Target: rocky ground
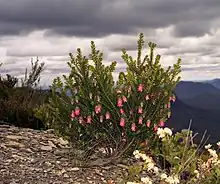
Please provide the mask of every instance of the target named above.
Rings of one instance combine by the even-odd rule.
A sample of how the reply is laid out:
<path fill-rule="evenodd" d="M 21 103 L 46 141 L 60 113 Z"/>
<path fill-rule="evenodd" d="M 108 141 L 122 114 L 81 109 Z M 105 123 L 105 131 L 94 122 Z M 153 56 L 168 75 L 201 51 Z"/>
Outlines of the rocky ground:
<path fill-rule="evenodd" d="M 43 131 L 22 128 L 6 125 L 0 125 L 0 184 L 78 184 L 76 183 L 84 184 L 91 183 L 89 184 L 116 183 L 124 183 L 122 181 L 125 175 L 127 175 L 127 166 L 122 164 L 99 167 L 88 168 L 80 167 L 77 159 L 71 153 L 72 148 L 70 146 L 68 142 L 56 136 L 51 130 Z M 115 182 L 111 182 L 112 179 Z"/>

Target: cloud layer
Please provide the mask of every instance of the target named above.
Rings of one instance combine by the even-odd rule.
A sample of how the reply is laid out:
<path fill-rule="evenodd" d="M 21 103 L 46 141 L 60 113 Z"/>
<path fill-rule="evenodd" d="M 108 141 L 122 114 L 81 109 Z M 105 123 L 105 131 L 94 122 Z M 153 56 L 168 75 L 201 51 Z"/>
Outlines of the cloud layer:
<path fill-rule="evenodd" d="M 105 53 L 104 62 L 114 60 L 118 61 L 119 65 L 117 71 L 125 70 L 125 65 L 120 57 L 122 48 L 127 49 L 132 56 L 136 56 L 136 50 L 138 35 L 142 31 L 145 35 L 145 40 L 154 42 L 158 44 L 157 53 L 162 55 L 162 63 L 165 67 L 176 62 L 178 57 L 183 58 L 181 75 L 184 80 L 196 80 L 220 77 L 220 63 L 219 59 L 220 55 L 220 28 L 220 19 L 219 15 L 220 1 L 216 0 L 186 0 L 182 1 L 178 0 L 140 0 L 136 1 L 130 0 L 114 0 L 110 1 L 106 0 L 37 0 L 22 0 L 10 1 L 0 0 L 0 54 L 3 65 L 0 70 L 1 74 L 10 73 L 20 77 L 24 71 L 25 67 L 30 67 L 30 58 L 38 56 L 41 61 L 46 63 L 46 69 L 42 77 L 44 83 L 50 83 L 53 77 L 69 71 L 66 64 L 69 52 L 75 52 L 77 47 L 82 48 L 86 55 L 89 54 L 90 41 L 94 40 L 98 48 Z"/>

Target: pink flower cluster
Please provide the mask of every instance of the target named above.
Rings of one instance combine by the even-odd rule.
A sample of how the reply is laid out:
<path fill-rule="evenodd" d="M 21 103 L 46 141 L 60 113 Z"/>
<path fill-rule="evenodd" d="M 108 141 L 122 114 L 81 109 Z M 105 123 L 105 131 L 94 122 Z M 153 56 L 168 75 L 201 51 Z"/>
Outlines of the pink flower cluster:
<path fill-rule="evenodd" d="M 125 110 L 121 107 L 123 107 L 123 104 L 127 102 L 127 98 L 124 96 L 119 95 L 117 102 L 117 106 L 121 109 L 119 109 L 121 115 L 120 122 L 121 123 L 119 123 L 122 128 L 124 128 L 126 123 L 125 114 Z M 138 107 L 137 112 L 140 115 L 138 119 L 138 125 L 142 125 L 143 123 L 143 119 L 144 119 L 142 115 L 143 113 L 143 102 L 140 103 L 142 104 Z M 137 91 L 140 93 L 142 93 L 144 89 L 144 85 L 143 84 L 139 84 L 137 88 Z M 132 123 L 131 126 L 131 131 L 135 132 L 137 128 L 137 127 L 136 123 Z M 152 126 L 151 125 L 151 121 L 149 120 L 147 120 L 146 125 L 148 127 Z M 150 99 L 150 96 L 148 95 L 146 95 L 145 98 L 146 101 Z M 129 86 L 128 89 L 128 93 L 132 92 L 131 91 L 131 86 Z M 130 109 L 129 113 L 132 117 L 133 114 L 133 111 L 131 110 Z M 121 94 L 122 93 L 120 89 L 119 91 L 118 89 L 117 94 Z M 162 125 L 162 123 L 159 124 Z"/>
<path fill-rule="evenodd" d="M 76 107 L 75 110 L 72 110 L 70 117 L 73 122 L 74 118 L 76 118 L 80 121 L 78 122 L 82 124 L 84 123 L 88 123 L 88 124 L 92 123 L 92 117 L 91 115 L 87 115 L 89 116 L 82 118 L 84 117 L 80 116 L 80 108 L 78 107 Z M 102 106 L 99 105 L 95 106 L 95 110 L 96 114 L 99 114 L 101 111 L 101 107 Z M 106 112 L 105 115 L 105 119 L 107 120 L 111 118 L 109 117 L 111 117 L 109 112 Z M 104 118 L 103 115 L 100 115 L 100 122 L 103 122 Z M 86 118 L 86 122 L 85 120 Z"/>
<path fill-rule="evenodd" d="M 92 115 L 87 115 L 86 117 L 82 117 L 81 114 L 81 110 L 78 106 L 73 110 L 72 111 L 70 117 L 73 121 L 75 117 L 81 124 L 86 124 L 84 123 L 91 124 L 93 121 L 93 116 L 94 114 L 99 115 L 99 121 L 102 122 L 104 121 L 104 117 L 107 121 L 111 118 L 111 114 L 108 111 L 103 114 L 102 111 L 102 106 L 100 103 L 100 98 L 101 97 L 97 96 L 97 103 L 94 108 L 94 111 Z M 129 94 L 131 91 L 131 86 L 129 86 L 128 89 L 128 96 L 123 95 L 122 91 L 120 90 L 115 91 L 118 95 L 117 104 L 118 109 L 119 107 L 120 116 L 120 120 L 119 125 L 123 128 L 125 127 L 126 123 L 127 116 L 126 115 L 126 107 L 125 105 L 128 101 L 127 96 L 129 99 Z M 129 112 L 129 116 L 133 116 L 135 111 L 139 115 L 137 124 L 134 121 L 131 125 L 130 129 L 134 132 L 137 130 L 137 125 L 142 125 L 143 125 L 145 116 L 143 113 L 143 102 L 141 102 L 137 109 L 137 110 L 134 111 L 130 109 Z M 147 128 L 153 127 L 154 132 L 155 130 L 156 132 L 159 127 L 164 127 L 165 125 L 164 120 L 161 119 L 158 124 L 154 124 L 151 126 L 152 122 L 149 118 L 145 123 Z M 143 84 L 139 84 L 137 88 L 137 92 L 141 94 L 144 90 L 144 86 Z M 157 94 L 145 95 L 145 100 L 147 101 L 155 96 L 162 94 L 163 93 L 159 93 Z M 176 98 L 174 95 L 173 96 L 169 98 L 169 101 L 175 102 Z M 169 103 L 164 105 L 164 108 L 170 108 L 171 106 L 171 102 L 167 102 Z M 79 102 L 77 95 L 74 103 L 74 101 L 70 102 L 73 104 L 75 103 L 75 104 L 79 103 Z M 77 88 L 74 88 L 74 93 L 77 94 L 78 92 Z M 92 94 L 90 93 L 88 98 L 92 99 Z M 168 117 L 170 116 L 170 112 L 168 112 Z"/>

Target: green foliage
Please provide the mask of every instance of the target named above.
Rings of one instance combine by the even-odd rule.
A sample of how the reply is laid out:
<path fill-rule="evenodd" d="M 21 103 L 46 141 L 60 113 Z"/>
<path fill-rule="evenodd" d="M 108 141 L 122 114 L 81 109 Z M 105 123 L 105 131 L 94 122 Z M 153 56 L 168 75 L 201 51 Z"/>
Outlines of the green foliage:
<path fill-rule="evenodd" d="M 83 56 L 82 51 L 78 48 L 76 58 L 70 53 L 70 61 L 67 63 L 71 70 L 69 76 L 63 75 L 63 82 L 59 76 L 53 82 L 51 87 L 52 95 L 46 108 L 50 113 L 53 120 L 49 127 L 56 129 L 61 135 L 66 136 L 74 142 L 81 146 L 94 148 L 97 145 L 101 147 L 105 147 L 108 153 L 116 157 L 120 157 L 126 153 L 130 153 L 142 140 L 154 138 L 154 129 L 158 128 L 160 121 L 165 122 L 170 115 L 170 98 L 173 100 L 172 91 L 179 80 L 178 75 L 180 71 L 180 60 L 175 64 L 173 70 L 170 66 L 166 71 L 159 63 L 160 57 L 158 54 L 154 59 L 154 54 L 155 44 L 149 42 L 150 56 L 145 56 L 143 61 L 141 61 L 141 54 L 144 42 L 143 38 L 143 34 L 140 34 L 140 38 L 138 42 L 138 56 L 136 61 L 123 50 L 122 57 L 127 65 L 127 69 L 126 73 L 121 72 L 117 83 L 115 84 L 113 80 L 113 72 L 115 71 L 116 61 L 112 62 L 109 66 L 105 66 L 102 61 L 103 59 L 103 53 L 96 49 L 94 42 L 91 42 L 91 53 L 89 57 Z M 42 110 L 37 109 L 39 117 L 44 118 L 41 111 L 45 110 L 42 106 Z M 151 123 L 150 127 L 146 126 L 148 119 Z M 67 96 L 67 92 L 71 93 L 71 97 Z M 108 150 L 113 149 L 113 153 Z M 144 87 L 140 92 L 140 88 Z M 58 96 L 56 92 L 60 92 Z M 145 99 L 148 95 L 149 99 Z"/>
<path fill-rule="evenodd" d="M 134 114 L 133 116 L 125 117 L 131 122 L 138 122 L 139 118 L 143 118 L 143 124 L 138 126 L 135 134 L 133 133 L 129 134 L 128 128 L 130 129 L 131 124 L 127 124 L 126 130 L 127 135 L 131 137 L 134 136 L 140 140 L 153 139 L 152 135 L 152 129 L 157 128 L 160 121 L 166 122 L 170 116 L 171 112 L 169 107 L 170 105 L 170 98 L 173 94 L 172 93 L 177 83 L 179 82 L 180 78 L 178 75 L 180 72 L 180 58 L 177 63 L 173 65 L 173 70 L 170 66 L 166 70 L 161 66 L 160 61 L 161 56 L 159 55 L 154 56 L 154 51 L 157 45 L 151 42 L 148 44 L 150 52 L 149 55 L 145 55 L 142 62 L 141 60 L 142 56 L 142 51 L 144 44 L 144 37 L 141 32 L 138 42 L 138 55 L 136 60 L 127 54 L 126 50 L 122 50 L 123 53 L 122 58 L 125 62 L 127 66 L 126 73 L 122 72 L 119 75 L 119 79 L 117 83 L 117 88 L 123 92 L 120 96 L 124 96 L 128 97 L 128 102 L 124 108 L 127 113 L 129 110 L 133 110 Z M 136 113 L 138 107 L 142 107 L 144 113 L 140 115 Z M 138 92 L 138 86 L 143 84 L 144 88 L 143 92 Z M 145 123 L 150 119 L 151 125 L 151 129 L 147 128 Z M 129 88 L 131 88 L 131 93 L 129 93 Z M 145 97 L 149 97 L 148 101 Z"/>
<path fill-rule="evenodd" d="M 171 164 L 170 167 L 172 167 L 172 172 L 177 173 L 182 176 L 186 173 L 191 173 L 189 174 L 194 175 L 193 173 L 196 169 L 197 159 L 193 159 L 198 155 L 198 150 L 197 145 L 196 145 L 191 142 L 193 138 L 193 136 L 192 131 L 186 130 L 181 130 L 183 131 L 177 133 L 171 137 L 163 141 L 162 142 L 160 155 L 162 154 L 164 160 L 169 162 Z M 165 164 L 164 166 L 162 162 L 162 168 L 165 168 Z M 159 154 L 155 154 L 156 156 Z"/>
<path fill-rule="evenodd" d="M 194 144 L 193 141 L 195 136 L 192 131 L 188 130 L 183 130 L 180 132 L 178 132 L 172 136 L 172 131 L 167 128 L 160 128 L 157 132 L 158 137 L 161 139 L 161 147 L 157 147 L 156 149 L 151 149 L 151 152 L 146 154 L 146 152 L 142 150 L 135 150 L 133 153 L 135 157 L 138 161 L 129 167 L 129 174 L 127 178 L 124 179 L 127 181 L 143 181 L 144 178 L 149 180 L 153 183 L 157 184 L 162 183 L 166 184 L 170 183 L 193 184 L 202 183 L 200 184 L 212 183 L 216 183 L 216 184 L 220 182 L 219 174 L 220 168 L 220 162 L 219 157 L 220 155 L 218 151 L 220 148 L 220 142 L 216 144 L 218 148 L 217 150 L 213 149 L 211 144 L 205 146 L 205 149 L 203 149 L 202 142 L 198 145 Z M 162 162 L 158 162 L 158 156 L 163 158 Z"/>
<path fill-rule="evenodd" d="M 33 108 L 43 103 L 48 96 L 40 92 L 42 90 L 34 89 L 32 88 L 37 86 L 37 81 L 39 84 L 39 76 L 43 69 L 44 62 L 38 66 L 38 59 L 33 65 L 32 61 L 32 70 L 27 78 L 27 68 L 25 75 L 25 80 L 21 79 L 22 84 L 19 88 L 18 79 L 7 74 L 7 78 L 0 77 L 0 120 L 17 126 L 31 128 L 39 129 L 44 127 L 41 121 L 34 116 L 33 112 Z"/>

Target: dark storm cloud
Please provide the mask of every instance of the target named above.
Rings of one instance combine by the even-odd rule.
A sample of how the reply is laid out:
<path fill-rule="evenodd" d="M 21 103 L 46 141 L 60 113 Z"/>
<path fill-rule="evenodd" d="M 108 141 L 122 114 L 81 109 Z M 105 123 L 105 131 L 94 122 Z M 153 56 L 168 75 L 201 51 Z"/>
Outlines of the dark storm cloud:
<path fill-rule="evenodd" d="M 188 68 L 190 67 L 186 67 L 182 66 L 181 69 L 181 71 L 185 71 L 183 72 L 188 71 L 192 71 L 190 72 L 197 71 L 202 71 L 200 72 L 205 71 L 213 71 L 211 72 L 219 71 L 220 67 L 219 65 L 215 65 L 207 66 L 208 65 L 204 66 L 192 67 Z"/>
<path fill-rule="evenodd" d="M 164 54 L 170 55 L 174 55 L 187 54 L 185 53 L 190 54 L 196 54 L 201 53 L 205 55 L 209 55 L 207 54 L 213 52 L 213 48 L 208 47 L 204 45 L 205 46 L 200 46 L 199 48 L 197 47 L 189 47 L 191 48 L 184 47 L 186 48 L 181 48 L 173 47 L 166 51 Z"/>
<path fill-rule="evenodd" d="M 119 0 L 36 0 L 20 0 L 12 1 L 0 0 L 0 34 L 5 35 L 12 35 L 22 33 L 20 32 L 26 33 L 35 29 L 49 29 L 46 35 L 55 35 L 59 34 L 66 35 L 97 37 L 105 36 L 112 33 L 125 34 L 135 33 L 140 28 L 149 28 L 149 29 L 169 26 L 170 25 L 175 25 L 175 35 L 180 36 L 201 35 L 209 30 L 209 24 L 219 16 L 220 1 L 216 0 L 186 0 L 182 1 L 172 0 L 137 0 L 139 1 L 129 0 L 125 1 Z"/>
<path fill-rule="evenodd" d="M 211 25 L 211 23 L 210 22 L 206 20 L 207 21 L 203 20 L 205 21 L 191 21 L 178 23 L 175 25 L 175 29 L 174 34 L 176 37 L 180 37 L 193 36 L 203 36 L 204 34 L 204 33 L 208 32 Z"/>

